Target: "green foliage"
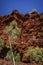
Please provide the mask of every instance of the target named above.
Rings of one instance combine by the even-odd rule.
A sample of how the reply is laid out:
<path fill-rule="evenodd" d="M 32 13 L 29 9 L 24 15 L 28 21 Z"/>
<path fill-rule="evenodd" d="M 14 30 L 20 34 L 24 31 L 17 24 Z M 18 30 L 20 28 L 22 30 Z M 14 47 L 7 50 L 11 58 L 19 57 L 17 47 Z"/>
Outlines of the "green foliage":
<path fill-rule="evenodd" d="M 15 29 L 12 30 L 12 34 L 17 37 L 18 35 L 20 38 L 21 34 L 21 28 L 18 28 L 16 25 Z"/>
<path fill-rule="evenodd" d="M 1 51 L 3 44 L 4 46 L 4 39 L 3 41 L 2 36 L 0 36 L 0 49 Z"/>
<path fill-rule="evenodd" d="M 6 26 L 6 28 L 4 30 L 5 33 L 8 33 L 10 30 L 11 32 L 14 26 L 16 27 L 17 26 L 17 22 L 15 20 L 11 22 L 9 26 Z"/>
<path fill-rule="evenodd" d="M 2 36 L 0 36 L 0 45 L 3 45 L 4 41 L 2 38 Z"/>
<path fill-rule="evenodd" d="M 4 32 L 10 35 L 12 35 L 12 38 L 15 39 L 19 36 L 20 38 L 21 34 L 21 28 L 19 28 L 16 21 L 12 21 L 12 23 L 8 26 L 6 26 L 5 30 L 4 28 Z M 15 26 L 14 30 L 13 27 L 13 26 Z"/>
<path fill-rule="evenodd" d="M 15 56 L 13 56 L 16 62 L 17 60 L 19 63 L 20 59 L 20 54 L 18 53 L 16 53 L 16 50 L 13 55 Z M 9 50 L 8 54 L 11 58 L 12 61 L 12 59 L 11 50 L 10 52 Z"/>
<path fill-rule="evenodd" d="M 13 26 L 17 26 L 17 23 L 14 19 L 11 24 Z"/>
<path fill-rule="evenodd" d="M 20 54 L 15 51 L 14 53 L 15 61 L 20 61 Z"/>
<path fill-rule="evenodd" d="M 33 60 L 37 62 L 43 62 L 43 52 L 38 46 L 34 48 L 33 47 L 29 47 L 29 49 L 27 51 L 24 55 L 31 58 Z"/>
<path fill-rule="evenodd" d="M 13 27 L 11 26 L 6 26 L 5 30 L 3 31 L 6 33 L 7 33 L 12 30 Z"/>

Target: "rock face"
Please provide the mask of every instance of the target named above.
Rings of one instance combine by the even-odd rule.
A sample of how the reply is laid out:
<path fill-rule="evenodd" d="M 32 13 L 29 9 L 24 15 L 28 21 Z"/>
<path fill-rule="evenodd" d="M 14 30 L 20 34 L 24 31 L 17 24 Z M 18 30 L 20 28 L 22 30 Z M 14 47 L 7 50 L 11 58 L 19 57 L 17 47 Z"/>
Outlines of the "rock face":
<path fill-rule="evenodd" d="M 33 47 L 38 46 L 43 47 L 43 13 L 39 13 L 35 11 L 31 13 L 28 13 L 24 15 L 19 12 L 16 10 L 14 11 L 9 15 L 1 16 L 0 17 L 0 35 L 2 35 L 4 40 L 5 40 L 7 46 L 8 41 L 7 38 L 8 40 L 7 36 L 3 31 L 7 25 L 8 25 L 14 20 L 16 20 L 18 24 L 18 26 L 22 28 L 21 32 L 22 36 L 23 37 L 19 38 L 15 41 L 14 40 L 14 45 L 13 49 L 16 50 L 18 50 L 20 54 L 23 54 L 29 46 L 35 46 Z M 7 41 L 6 42 L 6 40 L 7 40 Z M 17 43 L 19 44 L 16 44 Z M 3 50 L 4 52 L 4 49 Z"/>

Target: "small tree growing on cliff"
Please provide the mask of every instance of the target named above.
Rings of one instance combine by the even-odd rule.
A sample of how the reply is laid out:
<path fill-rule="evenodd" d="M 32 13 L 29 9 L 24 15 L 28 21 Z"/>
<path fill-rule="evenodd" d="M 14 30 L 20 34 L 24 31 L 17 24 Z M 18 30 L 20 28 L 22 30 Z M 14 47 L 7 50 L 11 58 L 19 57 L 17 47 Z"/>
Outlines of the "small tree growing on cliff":
<path fill-rule="evenodd" d="M 13 58 L 15 58 L 13 53 L 12 44 L 13 40 L 17 39 L 16 38 L 21 36 L 21 28 L 19 28 L 16 21 L 12 21 L 12 22 L 9 27 L 8 25 L 4 31 L 7 35 L 8 34 L 9 45 L 11 54 L 12 61 L 13 65 L 15 65 L 15 59 Z M 13 27 L 14 27 L 14 28 L 13 29 Z"/>

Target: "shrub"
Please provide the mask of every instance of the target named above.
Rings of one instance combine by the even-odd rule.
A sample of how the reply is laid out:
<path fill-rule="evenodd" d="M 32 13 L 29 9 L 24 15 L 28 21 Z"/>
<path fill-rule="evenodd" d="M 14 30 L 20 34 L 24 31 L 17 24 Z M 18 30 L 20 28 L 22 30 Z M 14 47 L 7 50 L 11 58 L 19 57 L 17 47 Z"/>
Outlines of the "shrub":
<path fill-rule="evenodd" d="M 41 48 L 39 48 L 38 46 L 34 48 L 33 47 L 29 47 L 25 54 L 24 55 L 28 57 L 30 57 L 31 60 L 29 61 L 33 60 L 32 61 L 34 60 L 36 62 L 43 62 L 43 50 L 42 52 Z"/>

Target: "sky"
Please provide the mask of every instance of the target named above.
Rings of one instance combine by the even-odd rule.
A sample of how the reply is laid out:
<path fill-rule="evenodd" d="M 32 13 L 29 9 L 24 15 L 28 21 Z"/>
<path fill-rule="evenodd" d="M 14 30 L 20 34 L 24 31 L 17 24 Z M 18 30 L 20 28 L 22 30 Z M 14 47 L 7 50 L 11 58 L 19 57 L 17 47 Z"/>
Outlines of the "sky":
<path fill-rule="evenodd" d="M 9 14 L 14 10 L 18 10 L 20 12 L 24 14 L 30 12 L 35 9 L 39 12 L 43 12 L 43 0 L 0 0 L 0 16 L 3 16 Z"/>

